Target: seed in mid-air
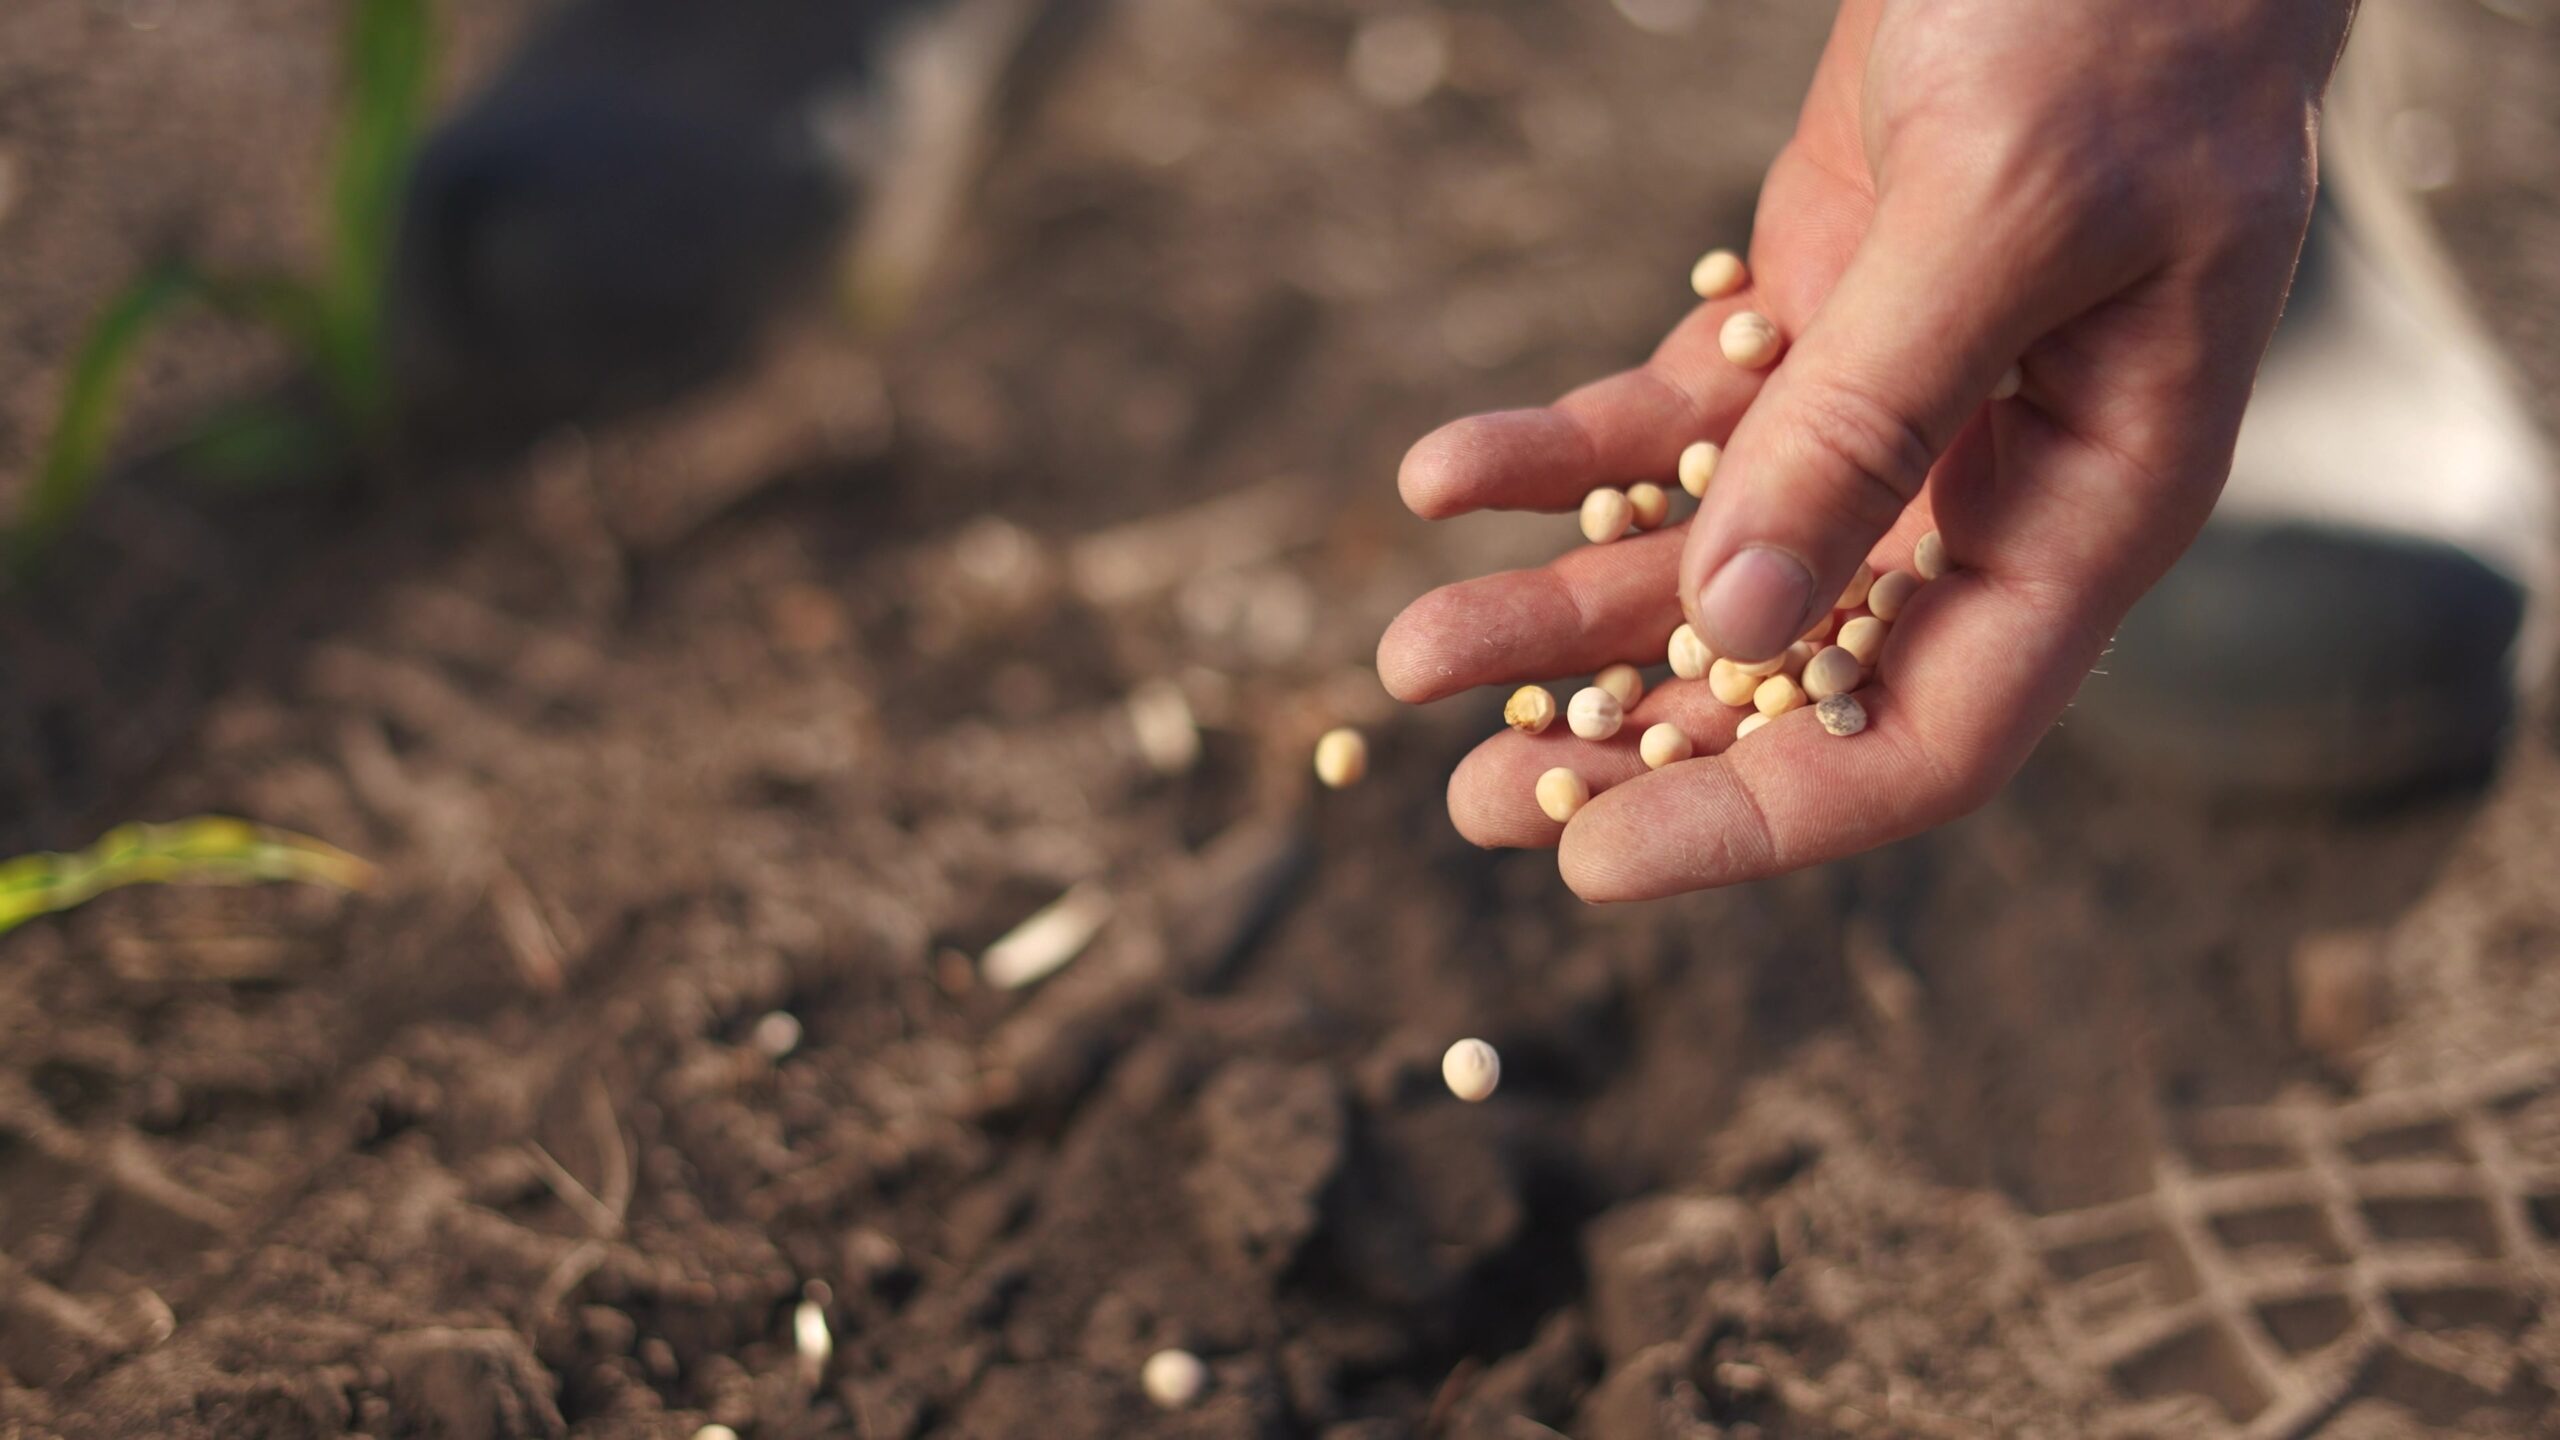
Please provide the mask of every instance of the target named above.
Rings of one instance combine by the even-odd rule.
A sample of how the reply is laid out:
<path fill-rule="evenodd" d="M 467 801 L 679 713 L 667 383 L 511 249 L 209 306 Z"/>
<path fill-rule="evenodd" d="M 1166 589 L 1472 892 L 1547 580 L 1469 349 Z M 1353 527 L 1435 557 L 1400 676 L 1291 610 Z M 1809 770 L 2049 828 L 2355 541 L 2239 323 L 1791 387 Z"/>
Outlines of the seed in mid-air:
<path fill-rule="evenodd" d="M 1209 1377 L 1207 1367 L 1198 1357 L 1187 1350 L 1168 1348 L 1154 1353 L 1143 1363 L 1140 1386 L 1149 1399 L 1160 1408 L 1171 1410 L 1186 1408 L 1205 1391 Z"/>
<path fill-rule="evenodd" d="M 1443 1054 L 1442 1067 L 1444 1082 L 1459 1099 L 1471 1103 L 1483 1102 L 1494 1093 L 1500 1083 L 1501 1067 L 1499 1055 L 1492 1046 L 1483 1040 L 1470 1037 L 1457 1041 Z"/>
<path fill-rule="evenodd" d="M 1368 750 L 1364 737 L 1356 730 L 1344 726 L 1327 732 L 1317 742 L 1314 754 L 1314 767 L 1319 780 L 1328 788 L 1339 790 L 1357 783 L 1367 774 Z"/>

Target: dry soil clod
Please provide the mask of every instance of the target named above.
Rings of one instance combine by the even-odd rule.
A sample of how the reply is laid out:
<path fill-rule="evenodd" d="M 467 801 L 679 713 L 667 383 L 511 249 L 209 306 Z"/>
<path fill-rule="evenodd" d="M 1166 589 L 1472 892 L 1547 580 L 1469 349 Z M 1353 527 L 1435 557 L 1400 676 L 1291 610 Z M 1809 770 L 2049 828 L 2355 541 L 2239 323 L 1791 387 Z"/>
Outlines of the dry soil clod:
<path fill-rule="evenodd" d="M 1641 671 L 1633 664 L 1619 663 L 1604 668 L 1594 677 L 1594 685 L 1616 697 L 1623 709 L 1631 709 L 1640 701 L 1645 689 Z"/>
<path fill-rule="evenodd" d="M 1780 332 L 1774 322 L 1759 313 L 1746 310 L 1736 312 L 1726 320 L 1719 333 L 1720 348 L 1728 361 L 1744 369 L 1757 370 L 1765 368 L 1775 361 L 1781 346 Z"/>
<path fill-rule="evenodd" d="M 1613 737 L 1621 728 L 1624 718 L 1624 705 L 1610 690 L 1594 685 L 1578 691 L 1567 705 L 1567 725 L 1575 736 L 1585 740 L 1602 741 Z"/>
<path fill-rule="evenodd" d="M 1683 623 L 1673 633 L 1669 641 L 1667 658 L 1674 675 L 1681 679 L 1694 680 L 1705 678 L 1716 657 L 1690 624 Z"/>
<path fill-rule="evenodd" d="M 1528 735 L 1541 735 L 1552 725 L 1558 714 L 1556 702 L 1550 692 L 1538 685 L 1524 685 L 1514 692 L 1505 705 L 1503 713 L 1504 721 L 1510 728 Z"/>
<path fill-rule="evenodd" d="M 1536 782 L 1535 793 L 1540 810 L 1559 824 L 1569 823 L 1591 797 L 1589 786 L 1576 772 L 1566 767 L 1555 767 L 1543 773 Z"/>
<path fill-rule="evenodd" d="M 1831 736 L 1844 737 L 1856 735 L 1866 728 L 1868 719 L 1865 709 L 1853 694 L 1840 693 L 1823 700 L 1815 707 L 1816 718 Z"/>
<path fill-rule="evenodd" d="M 1315 748 L 1313 762 L 1316 775 L 1327 788 L 1339 790 L 1356 784 L 1365 777 L 1368 767 L 1368 748 L 1364 737 L 1355 729 L 1343 727 L 1326 732 L 1319 740 Z"/>
<path fill-rule="evenodd" d="M 1444 1082 L 1458 1098 L 1469 1103 L 1479 1103 L 1489 1098 L 1499 1086 L 1501 1071 L 1500 1055 L 1484 1040 L 1469 1037 L 1457 1041 L 1443 1054 L 1442 1067 Z"/>
<path fill-rule="evenodd" d="M 1692 758 L 1695 746 L 1688 736 L 1673 723 L 1663 722 L 1649 727 L 1639 739 L 1639 754 L 1648 768 L 1657 770 Z"/>
<path fill-rule="evenodd" d="M 1694 498 L 1703 498 L 1712 481 L 1721 460 L 1722 448 L 1710 441 L 1698 441 L 1686 447 L 1679 457 L 1677 468 L 1678 479 L 1684 490 Z"/>
<path fill-rule="evenodd" d="M 1614 541 L 1626 534 L 1634 518 L 1634 508 L 1626 492 L 1612 488 L 1602 488 L 1589 493 L 1581 505 L 1579 519 L 1581 531 L 1591 544 L 1604 544 Z"/>
<path fill-rule="evenodd" d="M 1709 251 L 1694 264 L 1690 278 L 1692 289 L 1701 299 L 1710 301 L 1726 298 L 1740 291 L 1748 281 L 1748 270 L 1744 261 L 1732 251 L 1721 248 Z"/>
<path fill-rule="evenodd" d="M 1912 596 L 1924 582 L 1916 575 L 1907 571 L 1893 571 L 1877 579 L 1867 597 L 1867 606 L 1876 619 L 1888 622 L 1894 621 Z"/>

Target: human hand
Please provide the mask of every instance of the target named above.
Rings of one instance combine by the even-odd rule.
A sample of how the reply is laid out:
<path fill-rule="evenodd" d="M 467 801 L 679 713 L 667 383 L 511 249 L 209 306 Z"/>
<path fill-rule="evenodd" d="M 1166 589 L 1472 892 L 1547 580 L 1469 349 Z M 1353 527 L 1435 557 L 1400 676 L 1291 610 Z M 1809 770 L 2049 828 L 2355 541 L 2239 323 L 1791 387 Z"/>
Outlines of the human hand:
<path fill-rule="evenodd" d="M 1452 818 L 1479 845 L 1559 847 L 1563 877 L 1586 900 L 1640 899 L 1757 878 L 1857 852 L 1947 821 L 1989 800 L 2067 704 L 2126 611 L 2196 536 L 2224 480 L 2253 377 L 2280 311 L 2312 205 L 2317 110 L 2354 7 L 2350 0 L 1847 0 L 1792 138 L 1768 172 L 1753 237 L 1748 289 L 1693 311 L 1643 366 L 1579 389 L 1552 406 L 1454 421 L 1413 447 L 1399 475 L 1403 498 L 1426 519 L 1485 509 L 1571 511 L 1593 487 L 1667 478 L 1691 441 L 1726 441 L 1725 459 L 1695 518 L 1682 527 L 1570 552 L 1548 566 L 1449 585 L 1412 604 L 1381 641 L 1379 674 L 1398 698 L 1421 703 L 1482 685 L 1582 675 L 1614 661 L 1656 662 L 1685 617 L 1721 656 L 1773 656 L 1827 612 L 1860 562 L 1905 569 L 1916 538 L 1938 529 L 1955 568 L 1909 602 L 1861 693 L 1873 723 L 1847 742 L 1792 716 L 1731 749 L 1739 713 L 1688 681 L 1656 687 L 1610 742 L 1501 732 L 1462 762 L 1449 787 Z M 1769 315 L 1792 344 L 1775 370 L 1747 372 L 1720 354 L 1719 327 L 1742 308 Z M 1535 776 L 1557 764 L 1576 768 L 1597 795 L 1564 827 L 1533 801 Z M 1690 734 L 1702 758 L 1647 773 L 1634 750 L 1641 729 L 1666 719 Z M 2025 378 L 2014 401 L 1984 403 L 2013 361 Z"/>

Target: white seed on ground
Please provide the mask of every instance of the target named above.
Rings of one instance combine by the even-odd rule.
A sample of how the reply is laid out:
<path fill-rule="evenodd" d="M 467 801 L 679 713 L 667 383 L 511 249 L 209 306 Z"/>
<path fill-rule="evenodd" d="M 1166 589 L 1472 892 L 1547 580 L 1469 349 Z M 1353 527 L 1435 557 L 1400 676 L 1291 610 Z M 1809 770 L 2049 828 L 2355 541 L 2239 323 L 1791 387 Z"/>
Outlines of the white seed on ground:
<path fill-rule="evenodd" d="M 1763 369 L 1776 359 L 1781 343 L 1780 333 L 1773 321 L 1755 311 L 1737 311 L 1727 318 L 1719 333 L 1719 345 L 1726 359 L 1737 366 L 1752 370 Z"/>
<path fill-rule="evenodd" d="M 1703 678 L 1716 658 L 1691 625 L 1683 623 L 1672 634 L 1668 647 L 1668 662 L 1675 676 L 1683 679 L 1694 680 Z"/>
<path fill-rule="evenodd" d="M 1736 734 L 1737 741 L 1747 737 L 1769 724 L 1775 717 L 1767 714 L 1755 712 L 1742 720 L 1737 727 Z"/>
<path fill-rule="evenodd" d="M 1838 646 L 1848 651 L 1861 666 L 1872 666 L 1880 654 L 1887 632 L 1886 622 L 1869 614 L 1851 619 L 1841 627 L 1837 640 Z"/>
<path fill-rule="evenodd" d="M 1862 563 L 1858 567 L 1847 586 L 1833 607 L 1835 611 L 1846 611 L 1855 609 L 1865 602 L 1875 577 L 1874 571 L 1869 565 Z"/>
<path fill-rule="evenodd" d="M 1327 732 L 1318 741 L 1314 754 L 1314 768 L 1319 779 L 1327 788 L 1339 790 L 1355 784 L 1365 777 L 1368 767 L 1368 749 L 1365 738 L 1356 730 L 1344 726 Z"/>
<path fill-rule="evenodd" d="M 1559 824 L 1568 823 L 1592 797 L 1588 784 L 1574 771 L 1566 767 L 1555 767 L 1543 773 L 1535 784 L 1536 798 L 1542 812 Z"/>
<path fill-rule="evenodd" d="M 1679 481 L 1685 491 L 1695 498 L 1703 498 L 1712 481 L 1721 460 L 1722 448 L 1713 442 L 1699 441 L 1688 445 L 1679 457 L 1677 471 Z"/>
<path fill-rule="evenodd" d="M 1800 642 L 1811 643 L 1818 646 L 1828 642 L 1834 634 L 1838 623 L 1837 611 L 1827 611 L 1799 637 Z"/>
<path fill-rule="evenodd" d="M 1817 718 L 1827 732 L 1835 737 L 1846 737 L 1860 733 L 1867 726 L 1868 718 L 1863 706 L 1854 695 L 1843 693 L 1821 701 L 1815 708 Z"/>
<path fill-rule="evenodd" d="M 1753 694 L 1753 704 L 1760 713 L 1772 716 L 1781 715 L 1803 706 L 1805 699 L 1803 691 L 1794 680 L 1782 675 L 1776 675 L 1763 680 Z"/>
<path fill-rule="evenodd" d="M 1513 729 L 1529 735 L 1543 734 L 1552 724 L 1558 713 L 1556 703 L 1549 691 L 1540 686 L 1526 685 L 1516 690 L 1506 703 L 1503 714 L 1505 723 Z"/>
<path fill-rule="evenodd" d="M 1607 740 L 1616 734 L 1623 724 L 1624 706 L 1613 693 L 1596 685 L 1579 690 L 1567 705 L 1567 724 L 1572 733 L 1582 739 L 1594 741 Z"/>
<path fill-rule="evenodd" d="M 981 976 L 996 989 L 1019 989 L 1043 979 L 1073 960 L 1091 941 L 1113 912 L 1111 893 L 1091 881 L 1075 886 L 1058 900 L 1040 910 L 988 947 L 981 959 Z"/>
<path fill-rule="evenodd" d="M 1709 252 L 1695 263 L 1690 277 L 1693 290 L 1702 300 L 1715 300 L 1729 297 L 1743 288 L 1748 279 L 1747 267 L 1741 257 L 1729 250 L 1717 249 Z"/>
<path fill-rule="evenodd" d="M 1751 675 L 1729 658 L 1718 658 L 1711 663 L 1707 677 L 1707 683 L 1712 694 L 1722 703 L 1738 707 L 1748 705 L 1762 677 Z"/>
<path fill-rule="evenodd" d="M 1923 583 L 1919 577 L 1907 571 L 1893 571 L 1877 579 L 1867 596 L 1867 606 L 1876 618 L 1888 622 L 1896 619 L 1911 597 Z"/>
<path fill-rule="evenodd" d="M 1808 662 L 1801 680 L 1805 697 L 1818 703 L 1854 690 L 1863 680 L 1862 664 L 1853 653 L 1843 646 L 1833 645 L 1823 649 Z"/>
<path fill-rule="evenodd" d="M 1501 1067 L 1499 1054 L 1488 1042 L 1471 1037 L 1459 1040 L 1449 1047 L 1442 1060 L 1442 1075 L 1448 1087 L 1459 1099 L 1471 1103 L 1478 1103 L 1490 1097 L 1499 1086 Z"/>
<path fill-rule="evenodd" d="M 1579 521 L 1582 534 L 1593 544 L 1609 543 L 1624 535 L 1633 521 L 1633 507 L 1625 492 L 1610 487 L 1589 492 L 1580 508 Z"/>
<path fill-rule="evenodd" d="M 1631 664 L 1619 663 L 1606 667 L 1595 676 L 1594 685 L 1616 697 L 1623 709 L 1632 709 L 1640 700 L 1646 688 L 1640 669 Z"/>
<path fill-rule="evenodd" d="M 822 1379 L 834 1351 L 833 1338 L 821 1304 L 814 1298 L 804 1298 L 797 1306 L 794 1315 L 794 1342 L 801 1379 L 813 1387 Z"/>
<path fill-rule="evenodd" d="M 1934 530 L 1923 535 L 1915 545 L 1913 556 L 1913 569 L 1923 581 L 1942 578 L 1948 567 L 1948 557 L 1941 533 Z"/>
<path fill-rule="evenodd" d="M 764 1015 L 751 1028 L 748 1038 L 750 1046 L 770 1060 L 780 1061 L 797 1049 L 803 1037 L 803 1024 L 788 1011 L 777 1010 Z"/>
<path fill-rule="evenodd" d="M 1790 645 L 1781 658 L 1783 662 L 1780 673 L 1790 678 L 1799 678 L 1813 657 L 1823 646 L 1807 641 L 1799 641 Z"/>
<path fill-rule="evenodd" d="M 2023 387 L 2023 371 L 2020 365 L 2012 364 L 2002 374 L 1991 393 L 1991 399 L 1996 402 L 2012 399 L 2020 393 Z"/>
<path fill-rule="evenodd" d="M 691 1440 L 739 1440 L 737 1432 L 729 1426 L 715 1422 L 703 1425 L 693 1433 Z"/>
<path fill-rule="evenodd" d="M 1634 524 L 1640 530 L 1653 530 L 1663 525 L 1668 520 L 1670 504 L 1667 492 L 1660 486 L 1647 482 L 1630 485 L 1626 492 Z"/>
<path fill-rule="evenodd" d="M 1164 1409 L 1173 1410 L 1189 1407 L 1205 1391 L 1209 1377 L 1207 1366 L 1195 1355 L 1183 1349 L 1169 1348 L 1154 1353 L 1144 1362 L 1141 1372 L 1141 1386 L 1149 1401 Z"/>
<path fill-rule="evenodd" d="M 1687 735 L 1674 724 L 1663 722 L 1649 727 L 1640 738 L 1639 753 L 1648 769 L 1658 769 L 1690 759 L 1695 752 L 1693 743 Z"/>

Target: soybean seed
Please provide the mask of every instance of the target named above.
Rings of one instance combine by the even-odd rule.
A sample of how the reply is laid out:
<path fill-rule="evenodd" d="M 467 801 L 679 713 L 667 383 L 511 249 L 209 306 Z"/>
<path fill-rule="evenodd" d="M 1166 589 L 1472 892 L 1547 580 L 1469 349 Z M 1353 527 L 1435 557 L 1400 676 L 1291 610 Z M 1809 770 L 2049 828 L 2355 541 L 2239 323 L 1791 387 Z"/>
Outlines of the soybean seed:
<path fill-rule="evenodd" d="M 1690 624 L 1683 623 L 1673 632 L 1668 645 L 1668 662 L 1675 675 L 1681 679 L 1695 680 L 1703 678 L 1716 657 Z"/>
<path fill-rule="evenodd" d="M 1906 571 L 1895 571 L 1878 578 L 1867 597 L 1867 606 L 1876 618 L 1889 622 L 1895 619 L 1923 582 L 1918 576 Z"/>
<path fill-rule="evenodd" d="M 1606 667 L 1595 676 L 1594 685 L 1616 697 L 1623 709 L 1632 709 L 1643 696 L 1645 685 L 1640 669 L 1631 664 L 1621 663 Z"/>
<path fill-rule="evenodd" d="M 1853 690 L 1863 679 L 1861 664 L 1853 653 L 1843 646 L 1833 645 L 1822 650 L 1808 662 L 1801 681 L 1805 696 L 1817 704 Z"/>
<path fill-rule="evenodd" d="M 1653 530 L 1663 525 L 1668 519 L 1670 504 L 1667 493 L 1662 487 L 1647 481 L 1629 486 L 1626 492 L 1634 524 L 1640 530 Z"/>
<path fill-rule="evenodd" d="M 1609 487 L 1589 492 L 1580 508 L 1579 520 L 1581 531 L 1591 544 L 1604 544 L 1616 540 L 1626 533 L 1633 520 L 1633 506 L 1625 492 Z"/>
<path fill-rule="evenodd" d="M 1168 1348 L 1154 1353 L 1144 1362 L 1141 1372 L 1141 1386 L 1148 1399 L 1161 1408 L 1171 1410 L 1186 1408 L 1204 1392 L 1209 1378 L 1207 1368 L 1199 1358 L 1186 1350 Z"/>
<path fill-rule="evenodd" d="M 1868 718 L 1863 706 L 1854 695 L 1845 693 L 1830 697 L 1816 706 L 1816 717 L 1827 732 L 1835 737 L 1848 737 L 1859 733 L 1867 726 Z"/>
<path fill-rule="evenodd" d="M 1625 707 L 1615 694 L 1595 684 L 1578 691 L 1567 704 L 1567 723 L 1572 734 L 1585 740 L 1602 741 L 1613 737 L 1623 725 Z"/>
<path fill-rule="evenodd" d="M 1707 683 L 1712 694 L 1723 704 L 1738 707 L 1748 705 L 1762 677 L 1750 674 L 1729 658 L 1718 658 L 1711 663 L 1707 676 Z"/>
<path fill-rule="evenodd" d="M 1529 735 L 1542 734 L 1551 726 L 1557 716 L 1557 706 L 1551 694 L 1541 686 L 1527 685 L 1516 690 L 1506 703 L 1503 714 L 1505 723 L 1513 729 Z"/>
<path fill-rule="evenodd" d="M 1718 249 L 1709 252 L 1694 264 L 1690 277 L 1693 290 L 1701 299 L 1712 300 L 1726 298 L 1739 291 L 1748 281 L 1748 268 L 1739 256 L 1730 250 Z"/>
<path fill-rule="evenodd" d="M 1736 661 L 1736 668 L 1740 673 L 1759 679 L 1780 673 L 1785 667 L 1787 657 L 1785 650 L 1764 660 L 1748 662 Z"/>
<path fill-rule="evenodd" d="M 1858 567 L 1847 586 L 1833 607 L 1835 611 L 1846 611 L 1855 609 L 1865 602 L 1875 577 L 1873 570 L 1869 565 L 1862 563 Z"/>
<path fill-rule="evenodd" d="M 1702 440 L 1687 446 L 1679 457 L 1677 472 L 1679 481 L 1685 491 L 1694 498 L 1703 498 L 1712 481 L 1721 460 L 1722 451 L 1720 445 Z"/>
<path fill-rule="evenodd" d="M 1790 645 L 1781 658 L 1783 662 L 1780 673 L 1790 678 L 1799 678 L 1812 658 L 1822 647 L 1809 641 L 1799 641 Z"/>
<path fill-rule="evenodd" d="M 1659 769 L 1691 758 L 1695 747 L 1688 736 L 1674 724 L 1664 722 L 1649 727 L 1640 738 L 1639 753 L 1648 769 Z"/>
<path fill-rule="evenodd" d="M 1569 767 L 1557 767 L 1544 772 L 1535 783 L 1535 795 L 1541 811 L 1559 824 L 1568 823 L 1589 800 L 1591 795 L 1587 782 Z"/>
<path fill-rule="evenodd" d="M 1849 651 L 1861 666 L 1872 666 L 1880 654 L 1887 632 L 1886 622 L 1872 615 L 1852 618 L 1842 626 L 1837 639 L 1838 646 Z"/>
<path fill-rule="evenodd" d="M 1915 546 L 1913 557 L 1913 569 L 1922 580 L 1934 580 L 1943 576 L 1948 567 L 1948 557 L 1941 533 L 1933 530 L 1922 536 Z"/>
<path fill-rule="evenodd" d="M 1755 370 L 1765 368 L 1775 360 L 1781 346 L 1780 331 L 1770 319 L 1753 311 L 1738 311 L 1729 317 L 1720 330 L 1719 339 L 1720 348 L 1728 361 L 1744 369 Z"/>
<path fill-rule="evenodd" d="M 1836 610 L 1824 612 L 1799 638 L 1801 642 L 1813 643 L 1818 646 L 1829 641 L 1836 631 L 1839 622 Z"/>
<path fill-rule="evenodd" d="M 1365 738 L 1357 731 L 1346 727 L 1332 730 L 1320 737 L 1314 752 L 1314 769 L 1319 779 L 1327 788 L 1339 790 L 1358 783 L 1365 776 L 1368 766 L 1368 752 Z"/>
<path fill-rule="evenodd" d="M 1498 1052 L 1485 1041 L 1471 1037 L 1457 1041 L 1443 1054 L 1442 1069 L 1444 1082 L 1458 1098 L 1469 1103 L 1478 1103 L 1490 1097 L 1500 1084 L 1501 1068 Z"/>
<path fill-rule="evenodd" d="M 1772 716 L 1781 715 L 1803 706 L 1805 699 L 1804 693 L 1794 680 L 1782 675 L 1774 675 L 1762 681 L 1753 694 L 1753 704 L 1760 713 Z"/>
<path fill-rule="evenodd" d="M 2018 395 L 2023 387 L 2023 371 L 2020 365 L 2012 364 L 2003 373 L 1995 385 L 1990 398 L 1995 402 L 2009 400 Z"/>
<path fill-rule="evenodd" d="M 1737 741 L 1747 737 L 1769 724 L 1774 717 L 1767 714 L 1755 712 L 1742 720 L 1737 727 L 1736 734 Z"/>

